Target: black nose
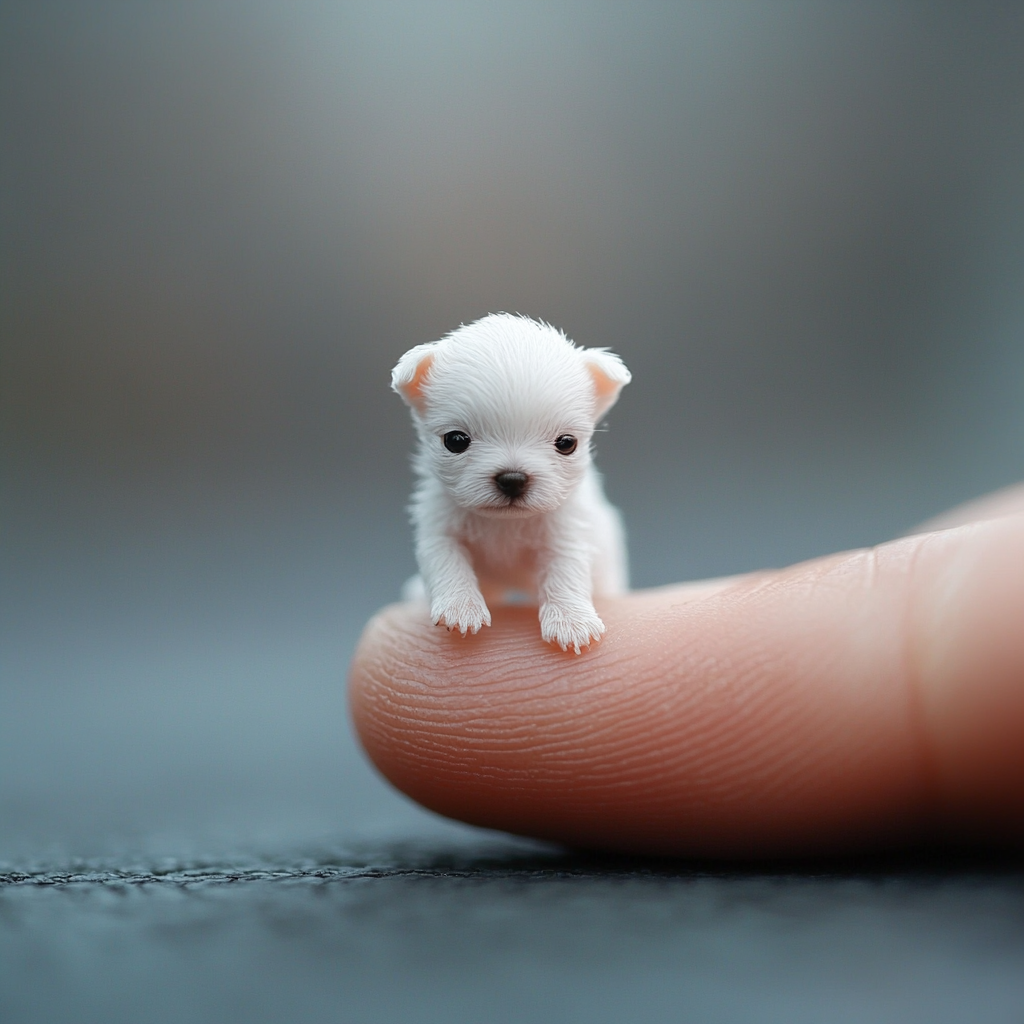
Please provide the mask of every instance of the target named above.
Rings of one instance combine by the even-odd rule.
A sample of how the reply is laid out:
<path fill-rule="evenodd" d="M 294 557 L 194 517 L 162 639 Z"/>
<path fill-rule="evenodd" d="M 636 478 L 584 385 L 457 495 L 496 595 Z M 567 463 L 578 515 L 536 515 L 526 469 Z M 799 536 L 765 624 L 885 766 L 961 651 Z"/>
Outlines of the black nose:
<path fill-rule="evenodd" d="M 512 499 L 518 498 L 526 491 L 528 483 L 528 475 L 520 471 L 505 470 L 496 474 L 494 480 L 499 490 L 506 496 Z"/>

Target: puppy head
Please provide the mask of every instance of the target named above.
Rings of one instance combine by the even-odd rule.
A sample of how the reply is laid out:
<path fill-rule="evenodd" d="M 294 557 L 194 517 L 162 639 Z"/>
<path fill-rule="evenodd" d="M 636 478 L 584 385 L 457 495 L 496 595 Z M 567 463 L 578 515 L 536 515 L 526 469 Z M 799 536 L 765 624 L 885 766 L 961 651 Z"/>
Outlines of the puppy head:
<path fill-rule="evenodd" d="M 459 506 L 487 515 L 531 515 L 555 510 L 582 479 L 591 459 L 590 443 L 597 422 L 611 407 L 631 375 L 619 358 L 603 349 L 579 349 L 554 327 L 519 316 L 495 314 L 461 327 L 437 342 L 418 346 L 405 354 L 392 372 L 392 386 L 410 406 L 422 445 L 418 469 L 439 479 Z"/>

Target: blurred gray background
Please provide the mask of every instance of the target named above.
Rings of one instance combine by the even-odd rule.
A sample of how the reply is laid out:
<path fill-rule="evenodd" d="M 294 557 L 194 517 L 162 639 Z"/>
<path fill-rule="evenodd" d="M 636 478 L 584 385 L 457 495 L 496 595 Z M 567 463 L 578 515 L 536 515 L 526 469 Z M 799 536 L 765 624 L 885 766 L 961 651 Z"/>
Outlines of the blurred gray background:
<path fill-rule="evenodd" d="M 634 375 L 597 446 L 610 497 L 625 511 L 636 586 L 758 568 L 886 539 L 946 507 L 1024 475 L 1024 7 L 978 3 L 49 3 L 0 4 L 0 516 L 0 860 L 17 866 L 148 855 L 181 859 L 240 849 L 293 850 L 311 842 L 480 841 L 412 807 L 371 774 L 347 730 L 345 671 L 361 626 L 414 569 L 405 514 L 412 432 L 387 375 L 401 352 L 492 310 L 518 311 L 553 322 L 581 344 L 615 348 Z"/>

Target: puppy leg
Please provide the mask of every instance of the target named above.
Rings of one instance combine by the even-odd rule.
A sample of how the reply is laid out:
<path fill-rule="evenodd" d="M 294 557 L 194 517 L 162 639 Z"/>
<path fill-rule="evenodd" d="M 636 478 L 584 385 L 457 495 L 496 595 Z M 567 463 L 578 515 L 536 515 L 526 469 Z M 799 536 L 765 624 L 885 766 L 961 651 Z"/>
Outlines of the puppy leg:
<path fill-rule="evenodd" d="M 417 539 L 416 552 L 421 574 L 431 604 L 431 619 L 436 624 L 445 624 L 449 630 L 457 629 L 464 635 L 468 632 L 476 634 L 482 626 L 491 624 L 491 616 L 480 590 L 476 576 L 467 553 L 460 543 L 446 534 L 422 531 Z"/>
<path fill-rule="evenodd" d="M 542 639 L 556 643 L 565 651 L 572 647 L 577 655 L 583 647 L 589 647 L 592 641 L 598 641 L 606 629 L 592 602 L 593 568 L 593 549 L 586 536 L 573 536 L 572 524 L 562 524 L 552 538 L 547 564 L 541 570 L 539 583 L 540 605 L 539 615 Z"/>

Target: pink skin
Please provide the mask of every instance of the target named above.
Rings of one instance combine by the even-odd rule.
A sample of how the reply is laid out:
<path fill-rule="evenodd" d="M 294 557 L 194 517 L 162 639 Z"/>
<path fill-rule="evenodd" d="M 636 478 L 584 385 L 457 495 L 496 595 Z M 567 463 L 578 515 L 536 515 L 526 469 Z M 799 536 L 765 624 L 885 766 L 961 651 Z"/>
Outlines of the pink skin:
<path fill-rule="evenodd" d="M 637 592 L 597 603 L 608 632 L 585 658 L 570 656 L 540 641 L 534 609 L 494 608 L 493 626 L 467 641 L 432 626 L 417 606 L 392 605 L 368 624 L 351 669 L 351 707 L 358 733 L 373 762 L 397 787 L 433 810 L 468 822 L 580 846 L 642 853 L 750 857 L 845 851 L 918 841 L 1020 843 L 1024 836 L 1024 487 L 983 499 L 930 524 L 920 533 L 867 550 L 839 554 L 778 571 Z"/>

